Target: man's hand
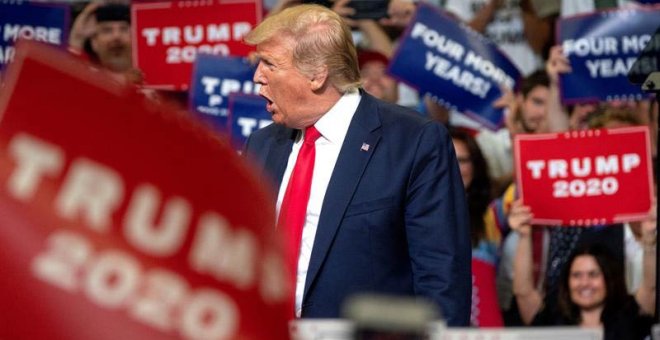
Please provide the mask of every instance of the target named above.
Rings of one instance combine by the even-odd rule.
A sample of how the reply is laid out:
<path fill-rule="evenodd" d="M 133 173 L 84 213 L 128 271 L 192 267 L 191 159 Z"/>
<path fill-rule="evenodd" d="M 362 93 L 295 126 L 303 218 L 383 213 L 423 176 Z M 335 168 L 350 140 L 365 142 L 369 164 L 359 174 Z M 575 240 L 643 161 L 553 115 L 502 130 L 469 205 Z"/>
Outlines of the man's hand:
<path fill-rule="evenodd" d="M 546 63 L 546 71 L 550 79 L 552 85 L 557 85 L 558 83 L 559 74 L 572 72 L 572 70 L 568 58 L 564 56 L 563 51 L 561 45 L 555 45 L 550 49 L 548 61 Z"/>
<path fill-rule="evenodd" d="M 103 2 L 95 1 L 87 5 L 76 18 L 72 26 L 69 38 L 69 49 L 80 54 L 82 52 L 85 41 L 90 38 L 95 34 L 97 23 L 94 15 L 93 14 L 96 9 L 103 5 Z"/>
<path fill-rule="evenodd" d="M 416 7 L 414 3 L 408 0 L 391 0 L 389 4 L 388 11 L 389 18 L 383 18 L 379 21 L 381 25 L 386 26 L 406 27 L 412 19 L 413 16 L 416 10 Z"/>

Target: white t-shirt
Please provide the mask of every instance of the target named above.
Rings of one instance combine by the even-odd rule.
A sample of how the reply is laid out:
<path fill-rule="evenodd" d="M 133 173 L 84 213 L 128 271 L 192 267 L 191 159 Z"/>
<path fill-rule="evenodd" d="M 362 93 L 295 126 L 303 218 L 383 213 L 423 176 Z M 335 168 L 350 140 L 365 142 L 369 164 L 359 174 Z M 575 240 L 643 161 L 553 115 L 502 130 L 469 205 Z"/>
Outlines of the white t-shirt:
<path fill-rule="evenodd" d="M 484 35 L 493 41 L 520 71 L 524 76 L 529 74 L 543 66 L 543 61 L 540 55 L 536 54 L 529 45 L 524 34 L 524 26 L 522 18 L 522 10 L 520 9 L 519 0 L 505 0 L 505 4 L 496 11 L 491 22 L 486 27 Z M 471 21 L 474 17 L 490 0 L 447 0 L 445 7 L 446 10 L 454 14 L 463 21 L 467 22 Z"/>
<path fill-rule="evenodd" d="M 513 153 L 511 139 L 511 135 L 508 129 L 502 128 L 495 132 L 487 129 L 481 129 L 479 133 L 476 135 L 475 139 L 487 162 L 490 176 L 493 178 L 500 178 L 510 176 L 513 172 Z"/>

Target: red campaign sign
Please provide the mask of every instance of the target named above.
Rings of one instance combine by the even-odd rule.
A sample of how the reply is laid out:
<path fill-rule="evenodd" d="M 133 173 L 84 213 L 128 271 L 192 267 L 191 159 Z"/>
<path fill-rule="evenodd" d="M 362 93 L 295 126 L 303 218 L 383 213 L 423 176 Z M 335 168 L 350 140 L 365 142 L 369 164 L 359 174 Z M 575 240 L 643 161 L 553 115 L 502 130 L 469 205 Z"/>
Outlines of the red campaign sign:
<path fill-rule="evenodd" d="M 132 24 L 133 64 L 143 72 L 146 85 L 152 88 L 171 90 L 185 90 L 189 88 L 194 61 L 198 53 L 206 53 L 227 56 L 247 56 L 255 48 L 244 43 L 242 39 L 261 21 L 262 11 L 260 0 L 206 0 L 194 1 L 180 0 L 156 2 L 144 0 L 135 2 L 131 5 Z"/>
<path fill-rule="evenodd" d="M 647 127 L 631 127 L 627 128 L 575 131 L 551 134 L 516 135 L 514 144 L 517 182 L 520 196 L 525 205 L 530 206 L 534 216 L 533 223 L 547 225 L 588 226 L 639 220 L 647 216 L 651 206 L 653 192 L 652 187 L 652 166 L 650 152 L 649 132 Z"/>
<path fill-rule="evenodd" d="M 281 235 L 276 234 L 271 193 L 266 192 L 251 170 L 226 143 L 187 116 L 153 102 L 61 51 L 31 42 L 21 42 L 0 96 L 0 277 L 0 339 L 146 339 L 179 338 L 212 339 L 287 339 L 287 319 L 290 302 L 282 261 Z"/>
<path fill-rule="evenodd" d="M 472 264 L 472 281 L 473 279 L 472 292 L 471 324 L 478 327 L 503 327 L 504 323 L 498 303 L 496 287 L 496 270 L 495 265 L 473 257 L 471 262 Z"/>

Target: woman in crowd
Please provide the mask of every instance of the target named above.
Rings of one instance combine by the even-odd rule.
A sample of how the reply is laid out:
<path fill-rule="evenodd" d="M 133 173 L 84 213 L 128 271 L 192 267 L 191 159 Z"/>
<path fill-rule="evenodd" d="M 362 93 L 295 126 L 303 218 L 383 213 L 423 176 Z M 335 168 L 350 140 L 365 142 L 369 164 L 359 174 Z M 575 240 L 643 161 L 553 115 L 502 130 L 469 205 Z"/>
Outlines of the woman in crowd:
<path fill-rule="evenodd" d="M 492 198 L 492 186 L 486 161 L 474 138 L 465 131 L 458 129 L 451 129 L 450 132 L 456 153 L 468 203 L 471 227 L 471 236 L 473 248 L 493 248 L 493 244 L 497 245 L 499 242 L 499 230 L 487 228 L 484 219 L 484 215 Z"/>
<path fill-rule="evenodd" d="M 531 252 L 531 210 L 519 200 L 513 203 L 509 221 L 511 228 L 519 234 L 520 238 L 514 263 L 514 274 L 513 287 L 521 317 L 524 323 L 534 325 L 575 325 L 583 327 L 603 327 L 605 339 L 642 339 L 649 334 L 653 319 L 655 295 L 655 268 L 656 226 L 655 205 L 646 220 L 642 222 L 642 239 L 644 252 L 642 281 L 634 296 L 628 295 L 620 266 L 616 265 L 610 250 L 599 244 L 587 244 L 576 249 L 568 259 L 562 271 L 559 287 L 558 303 L 544 299 L 544 293 L 533 286 Z"/>
<path fill-rule="evenodd" d="M 503 326 L 501 314 L 498 306 L 495 286 L 496 268 L 501 238 L 499 230 L 494 223 L 487 223 L 487 209 L 492 197 L 492 187 L 485 159 L 476 142 L 468 133 L 462 130 L 452 129 L 451 134 L 467 198 L 471 232 L 472 248 L 473 292 L 471 322 L 472 326 L 487 327 L 496 327 Z"/>

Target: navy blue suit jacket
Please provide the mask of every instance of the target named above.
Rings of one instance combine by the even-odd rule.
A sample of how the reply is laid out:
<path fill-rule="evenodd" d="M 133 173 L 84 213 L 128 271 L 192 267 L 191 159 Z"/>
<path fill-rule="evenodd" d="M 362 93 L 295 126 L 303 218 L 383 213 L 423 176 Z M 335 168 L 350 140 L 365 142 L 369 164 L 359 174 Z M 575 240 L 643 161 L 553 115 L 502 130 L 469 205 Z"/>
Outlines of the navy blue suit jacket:
<path fill-rule="evenodd" d="M 469 324 L 471 293 L 471 248 L 464 191 L 451 139 L 446 130 L 441 124 L 423 119 L 414 111 L 380 101 L 362 91 L 362 99 L 349 127 L 325 195 L 306 280 L 302 305 L 302 317 L 339 318 L 344 299 L 354 293 L 365 292 L 426 297 L 437 303 L 450 326 L 465 326 Z M 245 152 L 260 163 L 272 178 L 272 184 L 278 189 L 297 131 L 273 124 L 252 134 L 247 142 Z M 369 145 L 368 150 L 362 150 L 363 142 Z"/>

